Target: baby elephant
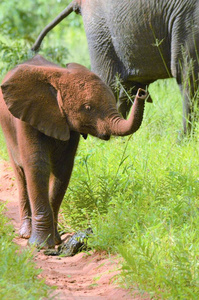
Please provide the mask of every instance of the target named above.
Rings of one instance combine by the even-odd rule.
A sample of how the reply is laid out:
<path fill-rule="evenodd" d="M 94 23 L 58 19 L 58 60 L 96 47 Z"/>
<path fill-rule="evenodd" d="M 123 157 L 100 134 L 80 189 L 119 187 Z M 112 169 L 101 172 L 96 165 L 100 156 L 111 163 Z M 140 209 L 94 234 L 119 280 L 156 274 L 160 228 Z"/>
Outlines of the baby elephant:
<path fill-rule="evenodd" d="M 59 209 L 70 179 L 80 135 L 81 134 L 85 137 L 89 134 L 105 140 L 109 139 L 111 135 L 123 136 L 131 134 L 138 130 L 142 121 L 146 94 L 144 90 L 139 90 L 134 102 L 131 113 L 128 120 L 122 119 L 116 110 L 116 102 L 110 88 L 98 77 L 86 68 L 76 63 L 68 64 L 66 69 L 48 61 L 38 54 L 32 59 L 17 66 L 7 74 L 1 86 L 0 97 L 0 122 L 5 136 L 9 154 L 14 170 L 18 186 L 21 219 L 20 236 L 24 238 L 29 238 L 29 243 L 48 248 L 52 248 L 61 242 L 57 227 Z"/>

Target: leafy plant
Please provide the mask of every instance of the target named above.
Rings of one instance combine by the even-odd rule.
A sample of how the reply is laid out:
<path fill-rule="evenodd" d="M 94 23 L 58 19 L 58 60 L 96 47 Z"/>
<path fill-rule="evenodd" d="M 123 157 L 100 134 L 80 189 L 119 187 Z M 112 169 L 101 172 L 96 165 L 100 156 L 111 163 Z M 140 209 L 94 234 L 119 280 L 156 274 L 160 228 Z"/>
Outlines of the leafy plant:
<path fill-rule="evenodd" d="M 5 205 L 0 202 L 0 213 L 1 217 L 0 228 L 0 299 L 4 300 L 9 299 L 17 299 L 15 300 L 24 299 L 31 299 L 38 300 L 46 296 L 49 299 L 53 299 L 49 296 L 49 292 L 53 290 L 47 286 L 43 281 L 38 279 L 37 276 L 40 272 L 35 266 L 32 260 L 33 256 L 32 251 L 29 249 L 24 250 L 19 252 L 19 247 L 15 244 L 12 241 L 15 235 L 13 226 L 9 223 L 7 218 L 4 216 Z"/>
<path fill-rule="evenodd" d="M 198 182 L 199 178 L 198 163 L 199 159 L 198 134 L 197 128 L 193 136 L 182 139 L 180 133 L 182 113 L 181 108 L 180 93 L 174 80 L 159 81 L 149 87 L 154 103 L 146 106 L 144 121 L 140 130 L 130 138 L 112 138 L 108 143 L 89 137 L 87 142 L 82 140 L 79 147 L 71 182 L 62 206 L 64 217 L 63 228 L 69 226 L 72 231 L 91 225 L 94 232 L 94 237 L 90 243 L 96 249 L 119 253 L 124 257 L 123 278 L 127 286 L 139 288 L 140 292 L 147 292 L 153 297 L 160 297 L 164 299 L 197 299 L 199 282 L 198 269 L 198 236 L 199 220 L 198 216 L 199 202 L 199 189 Z"/>

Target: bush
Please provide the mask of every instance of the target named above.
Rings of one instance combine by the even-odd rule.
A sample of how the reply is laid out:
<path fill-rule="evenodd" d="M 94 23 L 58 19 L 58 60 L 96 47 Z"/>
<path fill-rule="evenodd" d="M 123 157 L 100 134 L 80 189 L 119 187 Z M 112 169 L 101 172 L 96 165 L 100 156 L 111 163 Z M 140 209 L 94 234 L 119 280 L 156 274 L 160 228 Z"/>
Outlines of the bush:
<path fill-rule="evenodd" d="M 15 236 L 13 227 L 5 216 L 5 205 L 0 202 L 0 213 L 1 217 L 0 228 L 0 299 L 4 300 L 9 299 L 14 299 L 18 300 L 25 299 L 32 299 L 36 300 L 42 299 L 42 297 L 48 297 L 50 300 L 49 293 L 51 290 L 44 282 L 43 280 L 39 280 L 37 276 L 40 272 L 40 270 L 36 269 L 34 264 L 32 260 L 33 256 L 32 251 L 28 248 L 22 251 L 19 251 L 19 247 L 15 244 L 12 241 Z"/>

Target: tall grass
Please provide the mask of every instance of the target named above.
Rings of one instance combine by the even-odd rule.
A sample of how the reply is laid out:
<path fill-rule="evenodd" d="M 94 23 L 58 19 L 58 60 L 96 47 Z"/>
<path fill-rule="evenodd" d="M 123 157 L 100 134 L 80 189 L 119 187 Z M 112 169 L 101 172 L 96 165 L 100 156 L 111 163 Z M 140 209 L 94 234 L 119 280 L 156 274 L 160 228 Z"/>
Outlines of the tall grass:
<path fill-rule="evenodd" d="M 52 289 L 45 285 L 44 281 L 38 279 L 37 276 L 40 272 L 35 266 L 32 261 L 33 255 L 29 248 L 19 252 L 19 247 L 15 244 L 12 241 L 15 235 L 13 226 L 9 223 L 8 219 L 4 216 L 5 205 L 0 202 L 0 214 L 1 218 L 0 225 L 0 300 L 14 299 L 18 300 L 25 299 L 37 300 L 42 299 L 52 299 L 49 294 Z"/>
<path fill-rule="evenodd" d="M 181 139 L 182 118 L 181 97 L 175 80 L 159 81 L 150 86 L 150 92 L 154 101 L 153 105 L 147 104 L 144 121 L 140 130 L 130 138 L 112 138 L 110 142 L 104 142 L 91 137 L 86 141 L 82 140 L 78 152 L 71 182 L 62 207 L 62 227 L 73 230 L 91 225 L 95 233 L 92 244 L 95 248 L 112 252 L 118 252 L 124 257 L 123 274 L 124 282 L 129 286 L 136 286 L 141 292 L 146 291 L 153 297 L 159 297 L 163 299 L 197 299 L 199 294 L 199 269 L 198 264 L 199 242 L 199 149 L 198 140 L 199 132 L 197 127 L 194 136 Z"/>
<path fill-rule="evenodd" d="M 1 126 L 0 129 L 0 146 L 1 144 L 0 149 L 0 159 L 8 160 L 8 154 L 6 145 L 4 136 L 2 130 Z"/>

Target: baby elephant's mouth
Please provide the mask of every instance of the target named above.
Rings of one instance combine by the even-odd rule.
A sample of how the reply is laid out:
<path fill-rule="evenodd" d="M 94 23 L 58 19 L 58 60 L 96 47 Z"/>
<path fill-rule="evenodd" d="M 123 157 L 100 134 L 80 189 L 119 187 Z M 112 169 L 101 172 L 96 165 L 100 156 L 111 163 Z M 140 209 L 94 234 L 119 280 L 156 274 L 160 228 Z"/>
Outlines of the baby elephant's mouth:
<path fill-rule="evenodd" d="M 101 139 L 104 140 L 109 140 L 110 138 L 110 134 L 99 134 L 94 126 L 88 125 L 87 125 L 83 124 L 85 125 L 81 128 L 80 132 L 84 139 L 88 138 L 87 137 L 87 134 L 91 134 L 91 135 Z"/>
<path fill-rule="evenodd" d="M 86 141 L 88 134 L 81 133 L 82 136 Z"/>
<path fill-rule="evenodd" d="M 98 139 L 99 137 L 100 139 L 108 141 L 110 139 L 110 135 L 106 135 L 100 134 L 102 135 L 98 135 Z"/>

